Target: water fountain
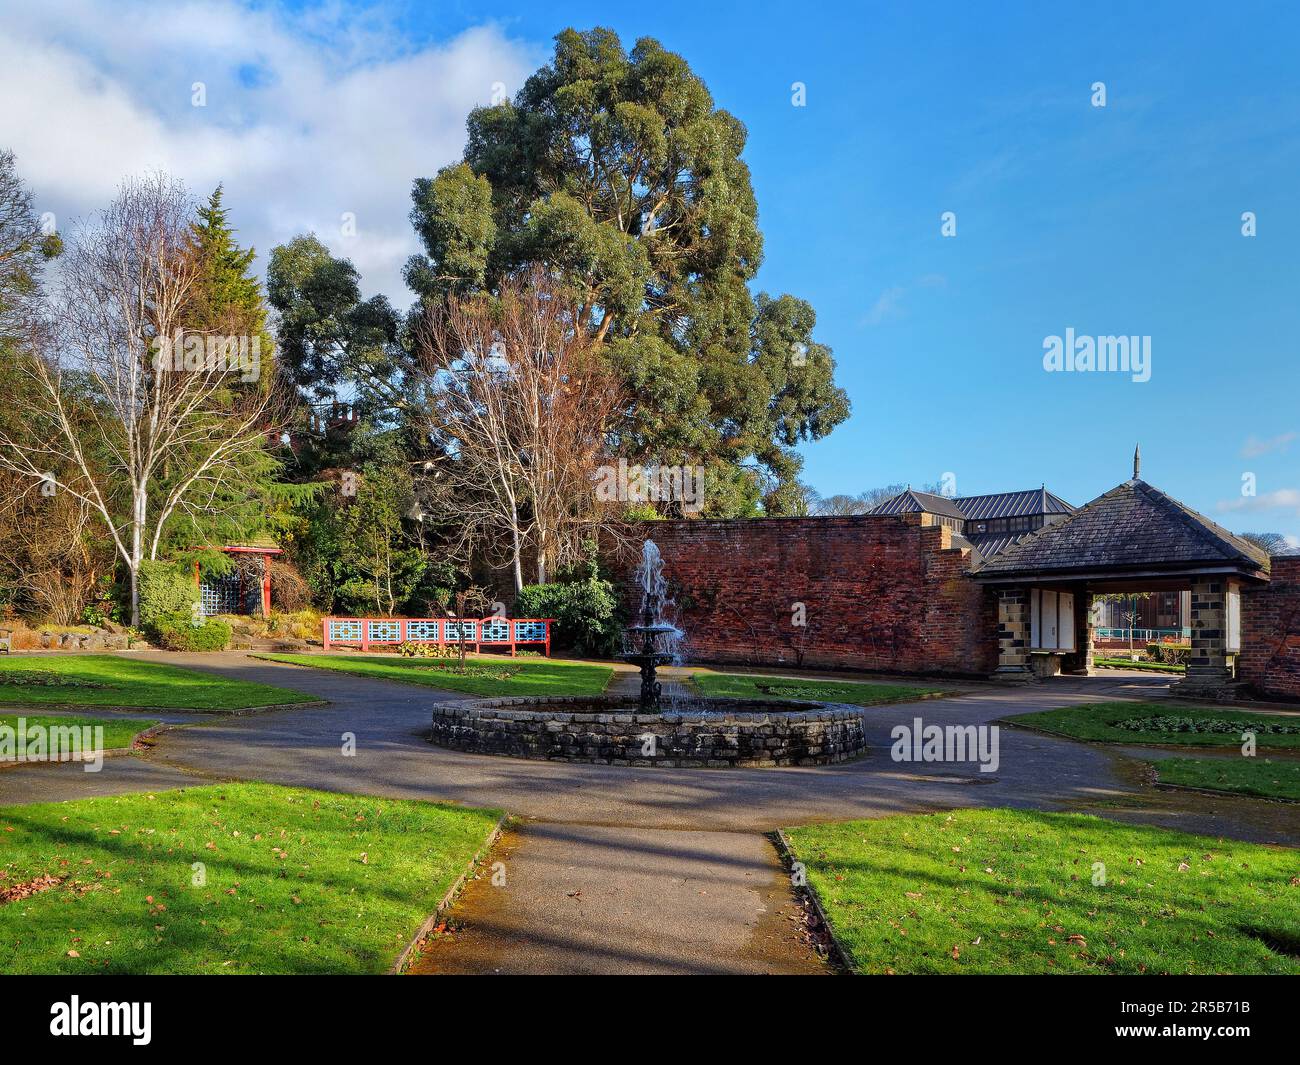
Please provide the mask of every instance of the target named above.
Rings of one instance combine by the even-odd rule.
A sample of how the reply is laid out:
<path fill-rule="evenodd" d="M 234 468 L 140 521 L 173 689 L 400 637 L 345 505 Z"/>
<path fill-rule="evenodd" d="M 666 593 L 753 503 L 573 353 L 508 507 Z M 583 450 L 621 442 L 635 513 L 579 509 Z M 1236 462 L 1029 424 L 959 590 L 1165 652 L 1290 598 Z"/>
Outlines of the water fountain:
<path fill-rule="evenodd" d="M 713 768 L 823 765 L 859 756 L 865 749 L 862 708 L 840 704 L 767 698 L 743 699 L 681 694 L 663 701 L 657 668 L 679 660 L 685 633 L 674 623 L 661 554 L 653 540 L 645 541 L 635 578 L 642 597 L 635 623 L 626 627 L 628 649 L 618 657 L 640 668 L 640 697 L 616 694 L 469 699 L 442 703 L 433 708 L 431 742 L 460 751 L 538 759 L 666 768 Z"/>
<path fill-rule="evenodd" d="M 677 648 L 683 635 L 681 630 L 664 618 L 663 611 L 667 596 L 667 589 L 660 552 L 653 540 L 647 539 L 643 545 L 642 560 L 637 572 L 637 580 L 643 590 L 639 616 L 641 622 L 625 627 L 633 649 L 620 655 L 623 660 L 638 667 L 641 674 L 639 705 L 643 713 L 655 712 L 660 708 L 661 685 L 656 678 L 657 667 L 677 661 Z"/>

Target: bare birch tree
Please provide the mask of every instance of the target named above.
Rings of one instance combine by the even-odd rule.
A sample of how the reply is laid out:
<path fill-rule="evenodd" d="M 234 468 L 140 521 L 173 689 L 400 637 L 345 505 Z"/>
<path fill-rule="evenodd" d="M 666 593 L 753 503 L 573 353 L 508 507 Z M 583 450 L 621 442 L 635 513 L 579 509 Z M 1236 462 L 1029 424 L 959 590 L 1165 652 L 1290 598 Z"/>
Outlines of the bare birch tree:
<path fill-rule="evenodd" d="M 428 433 L 446 456 L 433 470 L 440 482 L 435 498 L 443 502 L 447 513 L 430 515 L 453 535 L 478 542 L 504 542 L 516 591 L 524 586 L 524 557 L 534 560 L 538 582 L 544 583 L 556 570 L 580 557 L 581 542 L 607 517 L 595 499 L 594 479 L 606 452 L 607 434 L 620 401 L 617 386 L 599 351 L 576 322 L 576 309 L 553 289 L 540 268 L 503 285 L 498 295 L 457 298 L 430 307 L 416 327 L 416 350 L 428 382 Z"/>
<path fill-rule="evenodd" d="M 162 174 L 126 182 L 114 203 L 84 228 L 64 258 L 46 322 L 16 367 L 27 379 L 32 405 L 26 431 L 0 430 L 0 468 L 42 482 L 48 492 L 68 493 L 95 514 L 129 573 L 132 625 L 139 625 L 138 577 L 142 560 L 156 558 L 167 523 L 177 515 L 210 509 L 240 476 L 240 465 L 266 444 L 269 389 L 236 386 L 249 380 L 247 363 L 232 358 L 229 348 L 185 333 L 186 311 L 199 282 L 199 265 L 186 246 L 194 206 L 180 183 Z"/>

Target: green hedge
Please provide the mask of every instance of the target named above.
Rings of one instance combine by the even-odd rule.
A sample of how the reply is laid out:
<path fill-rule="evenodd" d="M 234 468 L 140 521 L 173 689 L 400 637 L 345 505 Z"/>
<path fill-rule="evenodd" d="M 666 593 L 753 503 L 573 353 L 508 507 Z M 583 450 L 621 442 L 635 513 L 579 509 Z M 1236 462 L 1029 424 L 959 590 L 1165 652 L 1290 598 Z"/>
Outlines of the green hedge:
<path fill-rule="evenodd" d="M 175 651 L 213 651 L 224 650 L 229 642 L 232 630 L 229 624 L 216 618 L 206 618 L 201 625 L 194 625 L 190 615 L 177 615 L 157 620 L 153 626 L 154 638 L 165 649 Z"/>
<path fill-rule="evenodd" d="M 173 564 L 153 561 L 145 561 L 140 564 L 138 587 L 141 625 L 149 631 L 156 632 L 159 623 L 167 619 L 183 617 L 187 625 L 195 615 L 200 593 L 192 573 L 186 573 Z"/>
<path fill-rule="evenodd" d="M 611 583 L 598 577 L 589 577 L 580 581 L 526 586 L 516 596 L 514 616 L 524 618 L 554 618 L 556 622 L 552 636 L 552 646 L 591 656 L 607 657 L 619 650 L 621 638 L 618 598 Z"/>

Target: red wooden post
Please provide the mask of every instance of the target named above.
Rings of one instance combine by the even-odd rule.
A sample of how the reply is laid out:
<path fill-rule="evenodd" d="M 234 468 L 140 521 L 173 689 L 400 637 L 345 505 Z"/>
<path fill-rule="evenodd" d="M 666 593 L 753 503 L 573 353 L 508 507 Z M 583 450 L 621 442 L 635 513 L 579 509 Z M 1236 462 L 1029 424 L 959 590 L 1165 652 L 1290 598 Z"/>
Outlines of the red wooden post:
<path fill-rule="evenodd" d="M 271 587 L 270 564 L 270 557 L 263 554 L 262 559 L 263 566 L 262 593 L 263 617 L 269 617 L 271 606 Z"/>
<path fill-rule="evenodd" d="M 551 623 L 549 619 L 544 621 L 545 627 L 545 656 L 550 657 L 550 633 Z"/>
<path fill-rule="evenodd" d="M 361 627 L 361 647 L 363 651 L 369 651 L 368 620 L 367 618 L 360 619 Z"/>
<path fill-rule="evenodd" d="M 328 651 L 331 646 L 329 635 L 330 618 L 327 617 L 322 619 L 322 638 L 323 650 Z"/>

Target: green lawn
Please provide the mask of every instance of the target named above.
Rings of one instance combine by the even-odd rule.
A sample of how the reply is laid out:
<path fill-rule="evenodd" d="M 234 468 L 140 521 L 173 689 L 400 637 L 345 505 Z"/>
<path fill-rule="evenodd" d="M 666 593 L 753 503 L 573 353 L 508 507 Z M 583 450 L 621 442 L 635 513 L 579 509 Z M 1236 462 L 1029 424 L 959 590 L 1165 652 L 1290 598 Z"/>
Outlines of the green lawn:
<path fill-rule="evenodd" d="M 0 714 L 0 727 L 6 726 L 16 731 L 19 716 L 25 719 L 25 727 L 30 735 L 32 728 L 70 727 L 103 726 L 103 746 L 105 750 L 129 747 L 134 736 L 157 724 L 156 720 L 144 720 L 98 719 L 70 716 L 41 716 L 22 714 Z"/>
<path fill-rule="evenodd" d="M 124 656 L 100 655 L 0 656 L 0 704 L 53 704 L 218 710 L 230 710 L 312 700 L 313 696 L 279 687 L 229 679 L 176 666 L 164 665 Z"/>
<path fill-rule="evenodd" d="M 750 699 L 775 698 L 838 702 L 866 706 L 910 701 L 945 694 L 944 690 L 927 687 L 881 683 L 836 681 L 817 679 L 797 679 L 769 676 L 701 672 L 693 674 L 693 682 L 704 696 Z"/>
<path fill-rule="evenodd" d="M 1131 660 L 1122 658 L 1098 658 L 1093 661 L 1095 666 L 1138 670 L 1176 674 L 1186 674 L 1186 665 L 1179 664 L 1144 661 L 1135 662 Z"/>
<path fill-rule="evenodd" d="M 255 656 L 268 660 L 341 671 L 358 675 L 452 690 L 478 696 L 594 695 L 602 692 L 613 674 L 611 667 L 558 661 L 545 658 L 512 659 L 496 656 L 467 658 L 467 666 L 476 671 L 466 675 L 453 672 L 453 660 L 403 658 L 396 655 L 365 656 L 346 654 L 268 654 Z"/>
<path fill-rule="evenodd" d="M 1114 743 L 1201 746 L 1241 746 L 1243 731 L 1255 730 L 1257 747 L 1300 748 L 1300 716 L 1282 716 L 1206 707 L 1191 707 L 1168 701 L 1160 703 L 1119 702 L 1096 703 L 1011 716 L 1004 720 L 1008 723 L 1061 734 L 1079 739 Z M 1147 726 L 1139 728 L 1119 727 L 1126 721 Z M 1292 729 L 1289 733 L 1267 730 Z"/>
<path fill-rule="evenodd" d="M 0 971 L 12 974 L 180 973 L 380 973 L 386 971 L 484 843 L 499 814 L 420 801 L 399 801 L 258 784 L 232 784 L 118 797 L 0 808 Z M 35 895 L 24 886 L 46 876 L 60 881 Z"/>
<path fill-rule="evenodd" d="M 857 973 L 1300 974 L 1300 882 L 1296 851 L 1213 839 L 1160 829 L 1119 824 L 1084 815 L 998 809 L 906 816 L 797 828 L 786 833 Z M 1097 863 L 1104 864 L 1105 884 L 1094 885 Z"/>
<path fill-rule="evenodd" d="M 1155 766 L 1160 783 L 1300 801 L 1300 762 L 1254 758 L 1161 759 Z"/>

